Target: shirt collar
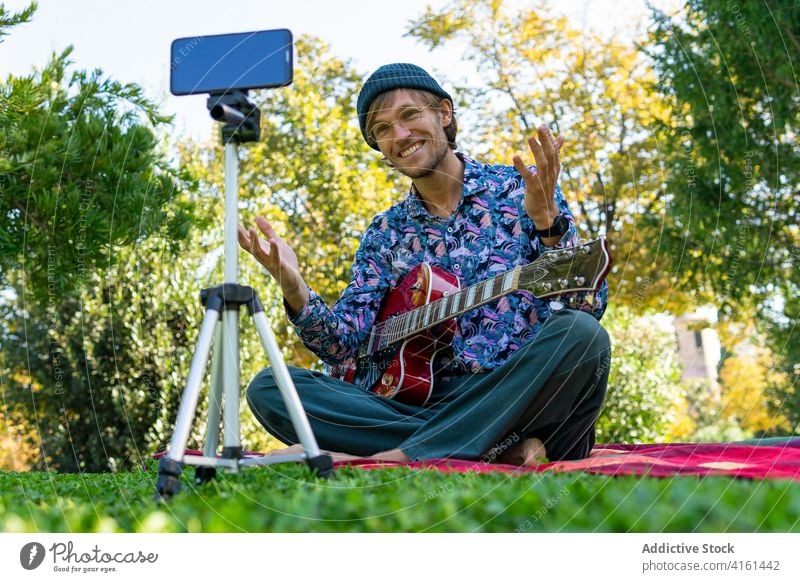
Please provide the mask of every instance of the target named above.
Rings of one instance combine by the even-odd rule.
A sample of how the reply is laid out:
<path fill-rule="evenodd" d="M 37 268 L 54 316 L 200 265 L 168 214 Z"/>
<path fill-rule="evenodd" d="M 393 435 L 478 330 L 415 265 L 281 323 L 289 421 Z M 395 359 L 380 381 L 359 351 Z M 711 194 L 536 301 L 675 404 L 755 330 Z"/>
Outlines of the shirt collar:
<path fill-rule="evenodd" d="M 462 198 L 466 198 L 483 191 L 489 188 L 489 179 L 484 165 L 472 159 L 460 152 L 456 152 L 456 156 L 464 163 L 464 182 L 462 190 Z M 407 214 L 415 219 L 424 216 L 430 216 L 412 182 L 407 198 L 405 201 Z"/>

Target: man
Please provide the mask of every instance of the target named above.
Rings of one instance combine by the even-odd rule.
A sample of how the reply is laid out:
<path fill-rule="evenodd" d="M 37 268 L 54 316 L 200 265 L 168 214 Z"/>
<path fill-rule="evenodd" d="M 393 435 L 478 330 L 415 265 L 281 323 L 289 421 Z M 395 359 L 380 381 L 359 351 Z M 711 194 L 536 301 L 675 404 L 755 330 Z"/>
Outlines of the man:
<path fill-rule="evenodd" d="M 367 79 L 358 96 L 357 109 L 361 131 L 369 146 L 380 151 L 391 166 L 412 180 L 408 198 L 375 217 L 363 237 L 354 262 L 350 284 L 331 309 L 303 281 L 294 252 L 262 216 L 247 230 L 239 226 L 239 244 L 259 261 L 280 284 L 289 318 L 306 346 L 328 364 L 338 364 L 355 355 L 375 321 L 383 299 L 411 268 L 424 262 L 444 268 L 458 277 L 462 288 L 534 260 L 544 249 L 574 246 L 579 243 L 572 215 L 557 183 L 563 137 L 554 137 L 544 125 L 527 141 L 537 167 L 526 167 L 518 155 L 511 166 L 484 165 L 455 150 L 456 121 L 452 98 L 425 70 L 415 65 L 401 63 L 382 66 Z M 598 323 L 607 303 L 605 285 L 594 301 L 580 300 L 576 309 L 553 310 L 550 303 L 521 290 L 459 316 L 450 354 L 436 363 L 437 379 L 430 400 L 423 406 L 407 405 L 315 371 L 289 368 L 320 447 L 334 452 L 334 459 L 367 458 L 396 461 L 451 457 L 531 465 L 547 456 L 551 460 L 585 458 L 595 441 L 595 423 L 605 394 L 610 355 L 608 336 Z M 290 446 L 298 441 L 269 367 L 256 376 L 247 390 L 247 400 L 258 421 L 272 434 Z M 299 444 L 277 453 L 297 452 Z"/>

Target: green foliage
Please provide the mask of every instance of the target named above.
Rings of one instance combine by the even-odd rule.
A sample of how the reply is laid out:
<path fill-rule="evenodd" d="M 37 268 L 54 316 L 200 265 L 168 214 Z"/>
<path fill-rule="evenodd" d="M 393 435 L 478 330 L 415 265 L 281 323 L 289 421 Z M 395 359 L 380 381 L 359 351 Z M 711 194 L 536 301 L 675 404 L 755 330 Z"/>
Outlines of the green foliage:
<path fill-rule="evenodd" d="M 368 471 L 354 468 L 341 468 L 327 481 L 314 478 L 304 465 L 274 465 L 269 468 L 248 469 L 236 475 L 220 474 L 218 480 L 198 489 L 192 487 L 193 470 L 184 471 L 182 492 L 165 507 L 152 502 L 156 472 L 152 463 L 148 472 L 82 476 L 41 473 L 16 474 L 0 472 L 0 532 L 513 532 L 800 532 L 800 484 L 792 481 L 767 480 L 759 482 L 718 477 L 681 477 L 660 479 L 572 474 L 553 475 L 457 474 L 399 468 Z"/>
<path fill-rule="evenodd" d="M 646 51 L 654 62 L 660 80 L 659 89 L 672 104 L 673 115 L 662 141 L 668 171 L 664 196 L 668 218 L 663 240 L 664 251 L 682 262 L 676 288 L 715 294 L 723 320 L 743 318 L 759 322 L 761 330 L 770 334 L 772 350 L 781 357 L 793 383 L 800 372 L 800 345 L 795 332 L 800 315 L 800 235 L 798 215 L 800 172 L 800 151 L 797 147 L 797 136 L 800 131 L 800 101 L 796 73 L 800 42 L 800 5 L 794 0 L 686 0 L 684 13 L 674 19 L 655 11 L 655 26 Z M 796 397 L 788 408 L 795 423 L 800 417 L 800 404 Z"/>
<path fill-rule="evenodd" d="M 580 235 L 590 238 L 606 233 L 616 260 L 609 280 L 617 301 L 638 304 L 641 308 L 680 302 L 664 275 L 674 268 L 671 258 L 652 252 L 659 235 L 658 226 L 643 231 L 643 217 L 662 215 L 658 131 L 668 113 L 652 86 L 656 78 L 647 63 L 634 48 L 615 40 L 605 40 L 572 28 L 566 18 L 551 16 L 553 10 L 543 1 L 522 8 L 500 0 L 453 0 L 438 11 L 430 8 L 408 26 L 408 33 L 432 49 L 446 47 L 463 53 L 462 60 L 472 63 L 481 81 L 480 87 L 462 87 L 458 92 L 465 123 L 461 123 L 469 148 L 498 163 L 508 163 L 516 152 L 530 163 L 535 163 L 525 140 L 544 122 L 566 137 L 562 152 L 562 190 L 576 213 Z"/>
<path fill-rule="evenodd" d="M 2 289 L 0 331 L 0 388 L 3 398 L 3 423 L 14 422 L 15 436 L 37 451 L 37 464 L 67 471 L 98 471 L 128 466 L 139 454 L 139 448 L 163 437 L 161 412 L 169 398 L 162 391 L 174 372 L 175 352 L 185 345 L 171 325 L 186 329 L 187 319 L 179 307 L 173 312 L 170 300 L 187 292 L 186 281 L 172 275 L 174 253 L 188 232 L 191 199 L 180 194 L 191 185 L 182 174 L 170 169 L 155 132 L 168 122 L 135 84 L 124 85 L 103 76 L 102 71 L 72 71 L 71 48 L 53 57 L 43 69 L 23 78 L 11 76 L 0 84 L 0 285 Z M 30 13 L 9 17 L 0 9 L 0 23 L 23 21 Z"/>
<path fill-rule="evenodd" d="M 597 442 L 625 442 L 629 443 L 662 442 L 675 417 L 675 409 L 683 392 L 680 382 L 680 368 L 677 358 L 674 333 L 659 326 L 652 316 L 638 316 L 628 308 L 611 306 L 603 322 L 612 340 L 612 359 L 607 396 L 597 424 Z"/>
<path fill-rule="evenodd" d="M 744 430 L 735 416 L 724 410 L 721 402 L 720 391 L 718 387 L 712 387 L 707 379 L 693 379 L 684 381 L 684 394 L 678 408 L 677 420 L 670 432 L 673 439 L 679 442 L 733 442 L 753 438 L 753 432 Z"/>
<path fill-rule="evenodd" d="M 19 302 L 10 304 L 6 319 L 9 344 L 4 356 L 12 371 L 4 388 L 4 398 L 14 409 L 24 410 L 28 425 L 37 429 L 27 436 L 40 451 L 38 466 L 58 468 L 63 471 L 98 471 L 135 466 L 142 456 L 163 447 L 175 414 L 178 395 L 199 316 L 198 282 L 192 271 L 192 261 L 182 261 L 171 252 L 166 238 L 150 238 L 136 246 L 119 249 L 108 268 L 90 273 L 76 298 L 64 297 L 55 305 L 39 308 L 34 319 L 18 313 Z"/>
<path fill-rule="evenodd" d="M 2 43 L 2 37 L 9 34 L 6 29 L 8 29 L 19 24 L 25 23 L 30 21 L 38 6 L 36 2 L 33 2 L 19 13 L 8 13 L 4 4 L 0 3 L 0 43 Z"/>
<path fill-rule="evenodd" d="M 71 47 L 53 58 L 42 70 L 25 77 L 10 77 L 0 85 L 0 208 L 0 284 L 8 284 L 6 273 L 24 269 L 26 291 L 42 302 L 77 290 L 86 274 L 106 264 L 115 245 L 133 244 L 169 223 L 173 239 L 182 239 L 188 226 L 188 213 L 175 199 L 182 189 L 182 176 L 169 169 L 154 130 L 168 121 L 134 84 L 124 85 L 104 77 L 100 70 L 69 72 Z"/>

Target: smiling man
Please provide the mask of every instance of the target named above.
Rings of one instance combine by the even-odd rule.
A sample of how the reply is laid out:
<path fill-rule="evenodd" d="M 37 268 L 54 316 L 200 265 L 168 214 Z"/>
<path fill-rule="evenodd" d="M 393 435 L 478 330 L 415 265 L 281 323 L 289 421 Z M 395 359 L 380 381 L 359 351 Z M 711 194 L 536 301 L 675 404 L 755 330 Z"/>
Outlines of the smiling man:
<path fill-rule="evenodd" d="M 558 184 L 562 138 L 543 126 L 527 142 L 537 166 L 527 166 L 515 155 L 511 165 L 485 165 L 456 150 L 457 121 L 452 98 L 422 67 L 398 62 L 380 67 L 365 81 L 357 100 L 358 121 L 364 138 L 394 169 L 412 180 L 408 197 L 373 219 L 356 254 L 349 285 L 331 308 L 303 280 L 295 253 L 262 216 L 253 227 L 239 229 L 239 245 L 254 256 L 281 285 L 287 313 L 304 344 L 330 366 L 347 369 L 381 323 L 378 318 L 408 273 L 423 264 L 446 273 L 454 287 L 462 289 L 535 260 L 544 250 L 579 245 L 574 220 Z M 320 446 L 331 451 L 337 460 L 360 458 L 399 461 L 446 457 L 530 465 L 543 460 L 579 459 L 588 456 L 595 442 L 595 425 L 605 393 L 610 361 L 609 338 L 598 322 L 606 308 L 606 283 L 595 297 L 578 296 L 573 310 L 535 297 L 527 291 L 515 291 L 459 315 L 451 326 L 450 346 L 430 354 L 431 388 L 423 401 L 413 402 L 354 381 L 354 376 L 289 369 Z M 247 400 L 258 421 L 272 434 L 291 447 L 273 454 L 296 452 L 298 440 L 269 367 L 256 376 L 247 390 Z M 396 377 L 384 370 L 375 377 L 389 386 Z M 400 374 L 408 374 L 409 365 L 400 351 Z"/>

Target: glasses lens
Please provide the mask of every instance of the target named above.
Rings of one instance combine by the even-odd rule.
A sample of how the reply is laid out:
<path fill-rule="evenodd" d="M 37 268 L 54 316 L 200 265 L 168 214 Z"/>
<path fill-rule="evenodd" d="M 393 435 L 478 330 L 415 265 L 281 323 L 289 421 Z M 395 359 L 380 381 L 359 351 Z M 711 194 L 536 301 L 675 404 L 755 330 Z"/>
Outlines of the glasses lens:
<path fill-rule="evenodd" d="M 386 122 L 379 122 L 373 125 L 370 132 L 370 136 L 375 143 L 389 138 L 393 125 L 397 124 L 406 129 L 421 119 L 427 107 L 406 107 L 399 112 L 398 119 L 390 123 Z"/>
<path fill-rule="evenodd" d="M 390 132 L 392 126 L 389 123 L 381 122 L 374 125 L 371 131 L 371 135 L 373 140 L 377 142 L 382 140 L 386 138 Z"/>

